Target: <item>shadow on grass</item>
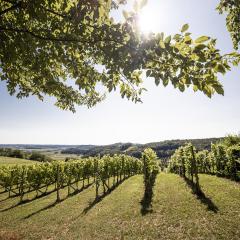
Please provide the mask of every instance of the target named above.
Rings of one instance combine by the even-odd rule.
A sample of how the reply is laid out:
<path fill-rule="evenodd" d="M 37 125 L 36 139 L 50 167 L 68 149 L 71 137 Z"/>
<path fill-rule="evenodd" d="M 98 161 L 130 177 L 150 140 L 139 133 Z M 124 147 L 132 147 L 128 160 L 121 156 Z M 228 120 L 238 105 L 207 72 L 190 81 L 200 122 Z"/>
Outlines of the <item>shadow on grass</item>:
<path fill-rule="evenodd" d="M 88 189 L 90 187 L 95 183 L 93 182 L 91 183 L 90 183 L 87 185 L 86 185 L 83 187 L 79 189 L 77 189 L 68 195 L 65 199 L 69 197 L 72 197 L 78 194 L 79 193 L 80 193 L 84 190 Z"/>
<path fill-rule="evenodd" d="M 6 190 L 2 190 L 1 192 L 0 190 L 0 194 L 3 194 L 7 192 Z"/>
<path fill-rule="evenodd" d="M 186 178 L 184 178 L 184 180 L 188 186 L 192 189 L 192 193 L 197 196 L 197 198 L 200 202 L 206 206 L 208 210 L 213 212 L 216 213 L 220 210 L 218 208 L 210 198 L 206 196 L 204 192 L 200 189 L 201 190 L 197 192 L 196 189 L 197 189 L 195 183 L 194 183 L 188 179 Z"/>
<path fill-rule="evenodd" d="M 19 206 L 29 203 L 33 202 L 35 200 L 40 199 L 49 195 L 57 191 L 55 190 L 57 189 L 53 189 L 53 190 L 46 192 L 42 193 L 42 194 L 35 197 L 31 199 L 26 199 L 21 202 L 19 202 L 16 204 L 12 206 L 5 209 L 0 210 L 0 212 L 4 212 L 12 209 Z M 85 189 L 86 189 L 92 185 L 94 183 L 90 183 L 92 184 L 87 185 L 83 188 L 79 189 L 77 189 L 73 192 L 70 194 L 65 198 L 62 200 L 68 199 L 66 198 L 71 197 L 81 192 Z M 17 196 L 11 196 L 7 198 L 0 201 L 4 201 L 11 198 L 16 197 Z"/>
<path fill-rule="evenodd" d="M 9 197 L 7 197 L 5 198 L 0 200 L 0 202 L 3 202 L 9 199 Z"/>
<path fill-rule="evenodd" d="M 141 214 L 144 215 L 148 214 L 153 212 L 152 207 L 153 191 L 153 187 L 154 187 L 157 175 L 158 174 L 152 174 L 151 178 L 150 178 L 149 182 L 145 182 L 145 186 L 144 193 L 143 197 L 140 203 L 141 203 Z"/>
<path fill-rule="evenodd" d="M 42 193 L 43 194 L 38 195 L 34 198 L 30 200 L 25 200 L 20 203 L 19 203 L 13 206 L 17 206 L 25 203 L 30 202 L 34 200 L 45 196 L 53 192 L 55 190 L 53 190 L 49 192 L 41 192 L 41 190 L 40 189 L 44 188 L 47 186 L 42 186 L 38 191 Z M 14 191 L 19 189 L 17 188 L 13 189 L 11 189 L 10 193 L 14 193 L 14 195 L 9 195 L 5 198 L 1 200 L 0 201 L 1 202 L 11 199 L 19 197 L 21 195 L 17 192 Z M 27 194 L 35 191 L 37 191 L 33 189 L 31 190 L 25 191 L 24 194 Z M 4 190 L 6 191 L 2 192 L 3 193 L 9 193 L 9 191 Z"/>
<path fill-rule="evenodd" d="M 49 195 L 57 190 L 55 190 L 54 188 L 54 190 L 44 193 L 35 197 L 31 199 L 26 199 L 21 202 L 18 203 L 8 208 L 1 210 L 0 211 L 0 212 L 4 212 L 19 206 L 32 202 L 35 200 L 42 198 Z M 5 199 L 6 200 L 11 198 L 12 197 Z M 15 195 L 14 197 L 16 197 Z"/>
<path fill-rule="evenodd" d="M 127 177 L 123 179 L 114 185 L 110 188 L 104 193 L 98 197 L 93 200 L 95 201 L 90 202 L 88 206 L 82 211 L 82 214 L 87 214 L 87 212 L 91 210 L 94 206 L 100 202 L 108 195 L 114 190 L 121 184 L 126 180 L 132 176 L 128 176 L 130 177 Z"/>
<path fill-rule="evenodd" d="M 27 219 L 41 212 L 49 209 L 53 207 L 67 199 L 67 198 L 72 197 L 78 194 L 84 190 L 90 187 L 93 183 L 91 183 L 85 186 L 80 189 L 75 190 L 75 191 L 68 195 L 66 195 L 68 196 L 64 198 L 59 201 L 56 201 L 49 205 L 43 208 L 38 210 L 38 211 L 32 213 L 23 218 L 23 219 Z"/>
<path fill-rule="evenodd" d="M 59 201 L 56 201 L 53 203 L 39 210 L 28 215 L 23 218 L 23 219 L 27 219 L 41 212 L 49 209 L 52 208 L 58 204 L 65 200 L 66 199 L 63 199 Z"/>

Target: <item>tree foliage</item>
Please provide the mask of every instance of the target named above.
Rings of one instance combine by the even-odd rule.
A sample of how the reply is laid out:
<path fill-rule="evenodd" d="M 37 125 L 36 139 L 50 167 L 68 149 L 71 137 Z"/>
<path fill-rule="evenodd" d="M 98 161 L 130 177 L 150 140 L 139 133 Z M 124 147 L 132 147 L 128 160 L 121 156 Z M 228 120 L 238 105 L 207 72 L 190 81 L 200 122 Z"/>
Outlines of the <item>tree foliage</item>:
<path fill-rule="evenodd" d="M 105 98 L 105 92 L 119 89 L 121 96 L 136 102 L 141 102 L 140 94 L 145 90 L 142 86 L 144 76 L 153 77 L 157 86 L 160 82 L 165 86 L 170 83 L 181 91 L 190 86 L 196 91 L 201 91 L 209 97 L 214 93 L 223 94 L 223 88 L 218 79 L 218 73 L 224 74 L 231 69 L 232 64 L 238 64 L 240 59 L 237 53 L 222 55 L 216 47 L 216 40 L 204 35 L 194 40 L 188 30 L 189 26 L 185 24 L 179 33 L 172 36 L 166 36 L 162 33 L 145 36 L 137 28 L 138 9 L 147 3 L 145 1 L 135 5 L 133 12 L 124 12 L 125 21 L 120 23 L 111 18 L 111 10 L 116 9 L 127 1 L 121 0 L 117 1 L 109 0 L 79 0 L 67 1 L 55 0 L 51 1 L 47 0 L 2 0 L 0 4 L 0 38 L 1 42 L 0 53 L 0 79 L 6 82 L 8 91 L 11 95 L 15 94 L 19 98 L 35 95 L 42 101 L 46 95 L 56 97 L 56 105 L 61 108 L 75 111 L 75 105 L 84 105 L 91 107 Z"/>
<path fill-rule="evenodd" d="M 36 160 L 34 161 L 45 162 L 52 161 L 52 159 L 50 157 L 43 154 L 39 152 L 33 151 L 34 152 L 29 152 L 18 149 L 4 148 L 0 148 L 0 156 L 10 157 L 23 159 Z"/>
<path fill-rule="evenodd" d="M 220 14 L 226 13 L 227 14 L 226 19 L 226 23 L 228 31 L 230 32 L 234 47 L 237 50 L 239 46 L 240 42 L 240 1 L 238 0 L 221 0 L 221 1 L 217 8 Z"/>

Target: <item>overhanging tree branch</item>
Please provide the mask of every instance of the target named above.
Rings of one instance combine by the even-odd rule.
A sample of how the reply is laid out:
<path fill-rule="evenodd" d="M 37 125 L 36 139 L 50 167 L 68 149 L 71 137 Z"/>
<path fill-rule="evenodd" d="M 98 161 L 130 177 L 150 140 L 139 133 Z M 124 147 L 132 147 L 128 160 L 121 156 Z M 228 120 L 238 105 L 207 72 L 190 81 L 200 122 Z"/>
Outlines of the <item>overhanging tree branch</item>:
<path fill-rule="evenodd" d="M 10 11 L 14 10 L 20 7 L 21 6 L 21 2 L 20 2 L 18 3 L 17 3 L 6 9 L 2 11 L 0 11 L 0 16 L 1 16 L 6 13 Z"/>
<path fill-rule="evenodd" d="M 86 40 L 73 38 L 64 37 L 60 38 L 55 37 L 51 36 L 44 36 L 37 34 L 34 32 L 27 29 L 21 29 L 8 27 L 4 27 L 0 26 L 0 32 L 3 31 L 7 31 L 19 33 L 23 33 L 28 34 L 40 40 L 46 41 L 59 42 L 77 43 L 81 43 L 94 44 L 101 42 L 111 42 L 125 46 L 130 49 L 135 50 L 136 50 L 136 48 L 124 44 L 114 39 L 106 38 L 100 39 L 96 39 L 93 41 Z"/>
<path fill-rule="evenodd" d="M 130 13 L 125 22 L 113 22 L 110 12 L 112 8 L 107 1 L 78 0 L 74 2 L 57 0 L 53 1 L 45 0 L 34 1 L 30 0 L 0 0 L 0 38 L 3 43 L 0 48 L 1 68 L 0 80 L 7 81 L 8 90 L 10 94 L 19 89 L 18 97 L 24 97 L 36 93 L 56 96 L 58 106 L 64 109 L 74 110 L 74 104 L 86 105 L 76 97 L 73 96 L 72 91 L 52 82 L 60 82 L 68 77 L 73 79 L 80 92 L 85 92 L 88 106 L 92 106 L 101 100 L 96 90 L 97 83 L 101 83 L 108 88 L 109 92 L 119 87 L 121 96 L 136 101 L 141 93 L 142 76 L 141 71 L 146 71 L 146 75 L 154 78 L 157 86 L 161 80 L 164 86 L 171 83 L 182 91 L 187 87 L 191 85 L 195 91 L 199 90 L 211 97 L 213 93 L 223 94 L 223 89 L 218 79 L 218 73 L 225 73 L 231 70 L 231 65 L 238 65 L 240 58 L 237 53 L 222 56 L 216 47 L 215 41 L 205 36 L 193 39 L 189 32 L 187 23 L 182 28 L 181 33 L 167 37 L 162 34 L 153 34 L 146 37 L 138 33 L 136 26 L 136 12 Z M 90 62 L 95 66 L 101 66 L 107 70 L 102 74 L 92 67 L 85 66 L 84 62 Z"/>

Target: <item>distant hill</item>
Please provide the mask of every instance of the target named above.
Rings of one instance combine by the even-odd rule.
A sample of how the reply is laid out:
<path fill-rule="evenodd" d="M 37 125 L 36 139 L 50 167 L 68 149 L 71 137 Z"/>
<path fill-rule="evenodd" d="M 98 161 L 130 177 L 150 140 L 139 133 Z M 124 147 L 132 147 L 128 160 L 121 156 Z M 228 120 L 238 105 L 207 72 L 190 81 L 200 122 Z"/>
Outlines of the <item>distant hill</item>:
<path fill-rule="evenodd" d="M 169 158 L 174 152 L 177 148 L 183 145 L 187 142 L 191 142 L 198 150 L 202 150 L 206 149 L 209 150 L 211 146 L 211 143 L 214 143 L 220 140 L 222 138 L 208 138 L 206 139 L 195 139 L 173 140 L 169 140 L 158 142 L 154 142 L 145 144 L 123 143 L 118 143 L 107 145 L 98 146 L 90 145 L 86 145 L 84 148 L 80 146 L 65 148 L 61 153 L 68 154 L 78 154 L 86 157 L 91 156 L 110 154 L 110 155 L 123 153 L 140 158 L 141 154 L 144 149 L 149 147 L 153 149 L 157 154 L 159 158 Z"/>
<path fill-rule="evenodd" d="M 57 151 L 63 154 L 75 154 L 80 155 L 84 157 L 94 156 L 98 156 L 98 155 L 102 156 L 106 154 L 110 154 L 110 155 L 123 153 L 140 158 L 143 150 L 148 147 L 153 149 L 157 154 L 159 158 L 169 158 L 174 152 L 177 148 L 183 145 L 187 142 L 191 142 L 197 149 L 197 150 L 210 149 L 212 143 L 218 142 L 221 138 L 207 138 L 205 139 L 199 139 L 169 140 L 158 142 L 154 142 L 145 144 L 127 143 L 116 143 L 108 145 L 41 145 L 33 144 L 35 145 L 27 144 L 0 144 L 0 148 L 7 148 L 18 149 L 28 151 L 38 151 L 43 152 L 47 151 L 49 152 L 53 151 L 53 152 Z"/>

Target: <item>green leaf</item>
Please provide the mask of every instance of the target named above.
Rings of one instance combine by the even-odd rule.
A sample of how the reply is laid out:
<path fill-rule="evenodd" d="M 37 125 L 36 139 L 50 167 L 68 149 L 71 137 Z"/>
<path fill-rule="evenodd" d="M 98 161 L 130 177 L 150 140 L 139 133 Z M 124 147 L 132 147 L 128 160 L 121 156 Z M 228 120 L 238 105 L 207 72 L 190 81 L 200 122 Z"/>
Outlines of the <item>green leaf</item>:
<path fill-rule="evenodd" d="M 213 89 L 208 86 L 204 86 L 203 91 L 210 99 L 213 93 Z"/>
<path fill-rule="evenodd" d="M 169 44 L 171 41 L 171 35 L 167 37 L 164 41 L 165 44 Z"/>
<path fill-rule="evenodd" d="M 162 81 L 165 88 L 168 84 L 169 82 L 169 80 L 167 78 L 162 78 Z"/>
<path fill-rule="evenodd" d="M 151 70 L 147 70 L 146 75 L 148 78 L 151 74 Z"/>
<path fill-rule="evenodd" d="M 225 68 L 222 64 L 218 64 L 215 68 L 215 72 L 216 71 L 220 73 L 225 74 L 226 72 Z"/>
<path fill-rule="evenodd" d="M 182 84 L 178 84 L 178 87 L 181 92 L 184 92 L 185 88 L 186 87 Z"/>
<path fill-rule="evenodd" d="M 165 49 L 165 45 L 163 41 L 161 40 L 160 39 L 159 46 L 164 49 Z"/>
<path fill-rule="evenodd" d="M 194 92 L 198 91 L 198 87 L 199 86 L 195 85 L 193 87 Z"/>
<path fill-rule="evenodd" d="M 206 48 L 206 45 L 204 44 L 199 44 L 195 46 L 194 52 L 197 52 L 202 50 Z"/>
<path fill-rule="evenodd" d="M 189 29 L 189 25 L 188 24 L 184 24 L 181 30 L 182 33 L 187 31 Z"/>
<path fill-rule="evenodd" d="M 155 78 L 155 84 L 158 86 L 160 82 L 160 79 L 159 78 Z"/>
<path fill-rule="evenodd" d="M 99 16 L 100 18 L 104 16 L 105 12 L 105 10 L 103 6 L 99 7 Z"/>
<path fill-rule="evenodd" d="M 218 94 L 223 95 L 224 95 L 224 90 L 222 86 L 223 85 L 217 84 L 219 85 L 213 85 L 213 87 Z"/>
<path fill-rule="evenodd" d="M 190 36 L 186 36 L 184 39 L 184 42 L 187 44 L 191 44 L 192 42 L 192 38 Z"/>
<path fill-rule="evenodd" d="M 179 34 L 175 34 L 173 38 L 173 39 L 177 41 L 181 39 L 181 35 Z"/>
<path fill-rule="evenodd" d="M 207 36 L 202 36 L 200 37 L 195 40 L 195 44 L 196 42 L 197 44 L 205 42 L 209 40 L 211 38 Z"/>

